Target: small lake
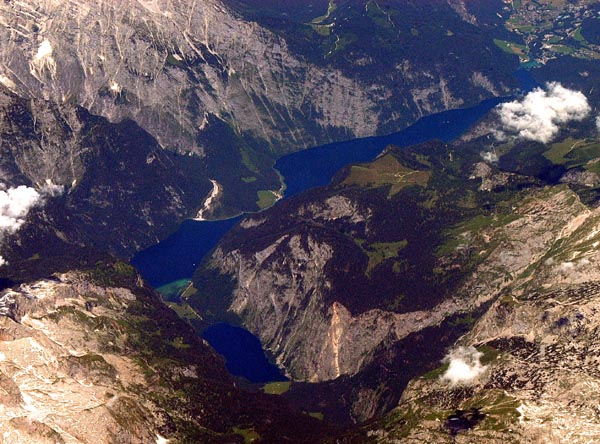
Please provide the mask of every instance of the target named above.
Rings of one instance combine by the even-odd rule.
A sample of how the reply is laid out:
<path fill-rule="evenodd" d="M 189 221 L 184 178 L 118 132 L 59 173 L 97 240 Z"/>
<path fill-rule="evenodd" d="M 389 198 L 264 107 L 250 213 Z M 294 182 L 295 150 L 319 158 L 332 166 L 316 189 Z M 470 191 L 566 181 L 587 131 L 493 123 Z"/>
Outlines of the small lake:
<path fill-rule="evenodd" d="M 492 108 L 504 100 L 491 98 L 474 107 L 449 111 L 422 118 L 413 125 L 399 132 L 387 136 L 371 137 L 324 145 L 285 156 L 278 160 L 275 167 L 284 178 L 286 185 L 284 199 L 314 187 L 327 185 L 338 171 L 347 164 L 373 160 L 387 145 L 392 144 L 402 147 L 437 139 L 447 142 L 457 138 L 480 119 Z M 224 234 L 244 217 L 240 216 L 229 220 L 211 221 L 185 220 L 176 232 L 158 244 L 138 253 L 131 262 L 151 285 L 158 289 L 181 288 L 190 279 L 203 257 L 213 249 Z M 278 368 L 269 362 L 257 338 L 244 329 L 225 324 L 216 324 L 203 331 L 203 337 L 226 359 L 227 367 L 232 374 L 244 377 L 252 382 L 261 382 L 285 380 Z M 536 85 L 524 82 L 530 76 L 521 74 L 524 89 L 528 90 Z M 165 299 L 170 298 L 165 291 Z"/>
<path fill-rule="evenodd" d="M 226 358 L 226 366 L 231 374 L 244 377 L 251 382 L 256 383 L 263 383 L 288 380 L 278 367 L 270 363 L 265 354 L 259 339 L 248 331 L 242 328 L 223 323 L 219 323 L 209 327 L 202 332 L 202 337 L 220 354 Z"/>

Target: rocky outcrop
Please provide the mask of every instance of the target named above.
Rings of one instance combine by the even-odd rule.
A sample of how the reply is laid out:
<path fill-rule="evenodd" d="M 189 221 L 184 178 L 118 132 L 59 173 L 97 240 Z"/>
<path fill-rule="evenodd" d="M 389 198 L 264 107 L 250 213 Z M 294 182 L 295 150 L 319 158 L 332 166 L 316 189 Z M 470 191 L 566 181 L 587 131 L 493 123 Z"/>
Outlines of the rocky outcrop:
<path fill-rule="evenodd" d="M 426 114 L 476 102 L 485 97 L 510 91 L 498 74 L 489 80 L 482 72 L 481 59 L 498 67 L 498 56 L 509 66 L 511 60 L 469 26 L 464 32 L 475 32 L 477 49 L 469 52 L 469 63 L 476 63 L 477 75 L 437 65 L 423 66 L 396 53 L 395 60 L 375 60 L 383 66 L 399 66 L 374 77 L 336 64 L 291 47 L 285 34 L 274 32 L 255 21 L 248 20 L 218 0 L 190 2 L 177 0 L 152 1 L 88 2 L 34 0 L 22 2 L 4 2 L 0 7 L 0 36 L 4 43 L 0 51 L 0 88 L 35 104 L 32 126 L 41 139 L 38 149 L 26 143 L 16 155 L 19 164 L 28 163 L 22 173 L 38 181 L 71 186 L 85 168 L 80 160 L 86 149 L 77 136 L 59 143 L 53 134 L 70 130 L 76 135 L 81 124 L 75 115 L 76 105 L 115 124 L 131 119 L 158 141 L 159 146 L 203 161 L 194 172 L 208 184 L 209 178 L 223 185 L 218 204 L 203 217 L 227 216 L 256 207 L 257 191 L 279 189 L 279 180 L 271 168 L 277 155 L 332 141 L 394 131 Z M 499 52 L 491 62 L 476 55 Z M 463 22 L 448 8 L 451 21 L 459 26 Z M 185 215 L 193 216 L 201 205 L 197 206 Z M 419 7 L 414 14 L 430 14 Z M 445 40 L 433 46 L 445 46 Z M 320 36 L 309 27 L 311 35 Z"/>
<path fill-rule="evenodd" d="M 589 212 L 572 191 L 551 189 L 525 197 L 510 213 L 490 217 L 488 225 L 476 230 L 465 227 L 454 232 L 456 247 L 438 261 L 440 266 L 451 268 L 462 262 L 467 251 L 477 252 L 480 261 L 461 286 L 453 290 L 453 296 L 428 309 L 397 313 L 389 310 L 369 309 L 355 314 L 332 295 L 338 276 L 331 274 L 332 259 L 339 254 L 337 241 L 329 242 L 323 238 L 325 232 L 291 233 L 282 236 L 253 253 L 237 249 L 226 251 L 219 247 L 212 256 L 210 264 L 222 274 L 233 276 L 235 285 L 227 310 L 236 314 L 247 328 L 258 336 L 267 349 L 275 355 L 279 364 L 295 379 L 315 382 L 334 379 L 342 375 L 354 375 L 370 363 L 377 348 L 384 344 L 391 345 L 413 333 L 439 324 L 447 317 L 463 312 L 472 312 L 489 302 L 532 263 L 537 262 L 569 229 L 574 230 Z M 307 215 L 311 221 L 328 220 L 331 228 L 332 212 L 352 224 L 368 223 L 372 210 L 355 211 L 358 204 L 341 195 L 326 199 L 321 207 L 314 202 L 300 207 L 295 218 L 299 224 Z M 368 300 L 368 292 L 359 295 Z"/>
<path fill-rule="evenodd" d="M 597 363 L 600 357 L 596 339 L 599 322 L 597 308 L 600 287 L 597 266 L 599 258 L 596 246 L 600 240 L 598 227 L 599 209 L 581 209 L 576 218 L 565 224 L 558 237 L 552 241 L 552 247 L 542 256 L 532 260 L 526 272 L 522 273 L 497 295 L 493 303 L 469 333 L 460 340 L 458 344 L 474 346 L 480 350 L 485 371 L 476 379 L 452 386 L 444 377 L 448 371 L 448 364 L 410 383 L 397 409 L 368 432 L 372 442 L 389 442 L 402 438 L 402 442 L 483 442 L 547 443 L 562 442 L 583 443 L 593 441 L 599 432 L 595 391 L 600 382 Z M 473 427 L 465 427 L 452 435 L 443 422 L 456 410 L 464 410 L 476 406 L 484 416 L 481 422 Z"/>
<path fill-rule="evenodd" d="M 315 442 L 322 430 L 315 420 L 290 410 L 278 400 L 240 391 L 229 377 L 220 358 L 143 283 L 129 265 L 117 263 L 98 263 L 96 270 L 66 273 L 5 290 L 0 294 L 0 384 L 1 413 L 0 429 L 5 443 L 97 443 L 242 442 L 240 434 L 246 429 L 268 442 L 288 436 L 293 424 L 303 423 L 310 432 L 303 437 L 294 432 L 294 440 Z"/>

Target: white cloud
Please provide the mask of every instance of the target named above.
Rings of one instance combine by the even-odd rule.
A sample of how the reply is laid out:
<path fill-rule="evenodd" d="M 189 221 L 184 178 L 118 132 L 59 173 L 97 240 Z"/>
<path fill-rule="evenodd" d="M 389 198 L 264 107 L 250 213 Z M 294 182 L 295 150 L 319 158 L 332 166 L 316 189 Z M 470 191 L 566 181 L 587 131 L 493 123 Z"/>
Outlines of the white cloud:
<path fill-rule="evenodd" d="M 0 234 L 13 233 L 18 230 L 25 221 L 25 219 L 31 208 L 32 208 L 41 201 L 42 195 L 33 188 L 22 185 L 15 188 L 9 188 L 4 190 L 0 190 Z"/>
<path fill-rule="evenodd" d="M 597 116 L 596 119 L 596 125 L 599 132 L 600 132 L 600 116 Z"/>
<path fill-rule="evenodd" d="M 472 346 L 466 347 L 461 346 L 449 352 L 444 361 L 450 364 L 448 368 L 441 378 L 444 380 L 449 381 L 451 385 L 460 385 L 469 384 L 486 371 L 487 366 L 481 365 L 480 358 L 484 355 Z"/>
<path fill-rule="evenodd" d="M 64 193 L 64 186 L 54 184 L 49 178 L 44 185 L 39 191 L 31 187 L 23 185 L 7 188 L 6 184 L 0 182 L 0 242 L 6 235 L 15 233 L 25 222 L 27 216 L 32 208 L 43 203 L 45 197 L 54 197 Z M 8 264 L 4 257 L 0 255 L 0 267 Z"/>
<path fill-rule="evenodd" d="M 498 161 L 498 157 L 496 153 L 494 152 L 488 151 L 490 152 L 480 152 L 480 155 L 485 162 L 490 163 L 494 163 Z"/>
<path fill-rule="evenodd" d="M 557 82 L 546 83 L 546 89 L 536 88 L 519 100 L 500 104 L 496 109 L 500 119 L 502 127 L 496 133 L 496 137 L 502 140 L 512 136 L 523 139 L 547 143 L 553 139 L 559 131 L 559 126 L 570 121 L 580 121 L 587 117 L 591 110 L 586 97 L 581 92 L 568 89 Z"/>

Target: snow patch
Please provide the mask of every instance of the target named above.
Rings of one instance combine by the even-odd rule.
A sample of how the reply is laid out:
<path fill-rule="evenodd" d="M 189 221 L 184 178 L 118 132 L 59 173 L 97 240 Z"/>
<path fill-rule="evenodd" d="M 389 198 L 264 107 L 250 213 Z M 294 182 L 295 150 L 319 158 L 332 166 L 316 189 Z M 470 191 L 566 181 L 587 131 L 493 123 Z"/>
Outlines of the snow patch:
<path fill-rule="evenodd" d="M 156 444 L 167 444 L 171 441 L 163 437 L 159 434 L 157 434 L 156 437 Z"/>
<path fill-rule="evenodd" d="M 1 83 L 6 87 L 9 89 L 14 91 L 16 89 L 16 85 L 10 78 L 3 74 L 0 74 L 0 83 Z"/>
<path fill-rule="evenodd" d="M 38 48 L 37 52 L 34 56 L 33 60 L 30 63 L 30 73 L 40 81 L 45 71 L 48 71 L 53 78 L 56 73 L 56 63 L 53 57 L 53 53 L 54 49 L 48 39 L 44 39 Z"/>
<path fill-rule="evenodd" d="M 122 90 L 122 88 L 117 82 L 113 80 L 111 82 L 109 87 L 112 92 L 116 94 L 120 94 Z"/>
<path fill-rule="evenodd" d="M 38 49 L 37 53 L 35 56 L 35 60 L 42 60 L 46 58 L 51 57 L 53 52 L 53 49 L 48 39 L 45 39 L 41 44 Z"/>

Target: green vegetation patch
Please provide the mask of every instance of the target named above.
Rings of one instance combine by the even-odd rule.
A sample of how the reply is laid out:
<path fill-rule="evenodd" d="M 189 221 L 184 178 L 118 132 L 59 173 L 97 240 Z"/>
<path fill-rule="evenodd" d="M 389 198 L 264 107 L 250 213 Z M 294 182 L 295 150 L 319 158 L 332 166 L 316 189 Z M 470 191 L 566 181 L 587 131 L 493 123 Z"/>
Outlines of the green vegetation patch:
<path fill-rule="evenodd" d="M 600 158 L 600 141 L 593 139 L 578 139 L 569 138 L 552 144 L 549 150 L 545 151 L 542 155 L 555 164 L 565 165 L 570 168 L 581 166 L 585 166 L 587 170 L 596 162 L 589 162 Z"/>
<path fill-rule="evenodd" d="M 408 242 L 405 240 L 394 242 L 377 242 L 363 247 L 363 250 L 369 258 L 367 269 L 367 274 L 385 260 L 396 257 L 401 250 L 407 246 Z"/>
<path fill-rule="evenodd" d="M 115 286 L 122 282 L 122 281 L 135 276 L 136 272 L 135 268 L 126 262 L 121 261 L 117 261 L 113 263 L 107 263 L 103 261 L 99 261 L 95 264 L 95 268 L 91 272 L 91 277 L 98 285 L 105 286 Z"/>
<path fill-rule="evenodd" d="M 180 297 L 182 300 L 186 300 L 198 293 L 197 289 L 191 281 L 186 288 L 182 291 Z"/>
<path fill-rule="evenodd" d="M 481 365 L 486 365 L 496 360 L 500 355 L 500 351 L 486 344 L 476 347 L 478 351 L 484 355 L 480 359 Z"/>
<path fill-rule="evenodd" d="M 552 45 L 551 47 L 552 51 L 562 55 L 568 55 L 573 54 L 576 50 L 576 49 L 570 46 L 564 45 Z"/>
<path fill-rule="evenodd" d="M 449 363 L 446 363 L 426 373 L 422 376 L 423 379 L 428 380 L 434 380 L 438 379 L 447 371 L 449 367 Z"/>
<path fill-rule="evenodd" d="M 519 44 L 512 42 L 498 39 L 494 39 L 494 43 L 501 49 L 506 53 L 515 54 L 522 58 L 527 58 L 528 49 L 525 45 Z"/>
<path fill-rule="evenodd" d="M 461 409 L 466 410 L 473 408 L 478 408 L 486 415 L 485 419 L 479 424 L 478 428 L 485 430 L 504 431 L 508 431 L 511 427 L 520 417 L 518 410 L 520 403 L 517 399 L 507 394 L 503 390 L 497 389 L 483 391 L 466 400 L 461 406 Z"/>
<path fill-rule="evenodd" d="M 328 8 L 326 14 L 315 18 L 310 22 L 313 24 L 319 24 L 328 19 L 333 12 L 337 9 L 337 6 L 334 1 L 330 0 Z"/>
<path fill-rule="evenodd" d="M 185 67 L 185 64 L 181 56 L 174 54 L 170 53 L 167 55 L 166 62 L 169 66 L 170 65 L 181 68 Z"/>
<path fill-rule="evenodd" d="M 191 345 L 185 342 L 183 338 L 184 337 L 176 337 L 173 341 L 169 341 L 170 345 L 177 349 L 187 349 L 191 347 Z"/>
<path fill-rule="evenodd" d="M 276 395 L 280 395 L 286 392 L 290 389 L 291 385 L 291 381 L 281 381 L 277 382 L 273 382 L 265 384 L 262 388 L 263 392 L 267 394 Z"/>
<path fill-rule="evenodd" d="M 259 190 L 257 193 L 258 197 L 257 204 L 260 209 L 264 209 L 269 208 L 274 205 L 278 198 L 278 197 L 273 191 L 269 190 Z"/>
<path fill-rule="evenodd" d="M 585 38 L 582 34 L 581 32 L 581 28 L 577 28 L 573 34 L 573 38 L 581 44 L 588 44 L 588 43 Z"/>
<path fill-rule="evenodd" d="M 168 302 L 167 304 L 172 310 L 176 312 L 179 317 L 186 320 L 200 320 L 201 318 L 195 310 L 190 306 L 186 303 L 182 303 Z"/>
<path fill-rule="evenodd" d="M 324 414 L 321 412 L 308 412 L 308 415 L 319 420 L 323 421 L 324 419 Z"/>
<path fill-rule="evenodd" d="M 436 252 L 437 256 L 442 256 L 451 254 L 455 251 L 462 245 L 466 245 L 472 237 L 468 234 L 474 235 L 489 227 L 498 228 L 506 225 L 520 218 L 520 215 L 513 213 L 500 213 L 491 215 L 478 215 L 448 230 L 446 242 Z"/>
<path fill-rule="evenodd" d="M 233 433 L 239 435 L 243 437 L 245 443 L 251 443 L 259 439 L 260 439 L 260 435 L 252 428 L 244 428 L 234 427 L 233 429 Z"/>
<path fill-rule="evenodd" d="M 397 158 L 390 154 L 387 154 L 378 158 L 371 163 L 355 165 L 352 166 L 348 175 L 341 184 L 344 186 L 359 186 L 369 188 L 377 188 L 385 186 L 390 186 L 389 197 L 393 196 L 406 187 L 412 185 L 426 186 L 430 178 L 430 172 L 410 169 L 402 165 Z"/>

